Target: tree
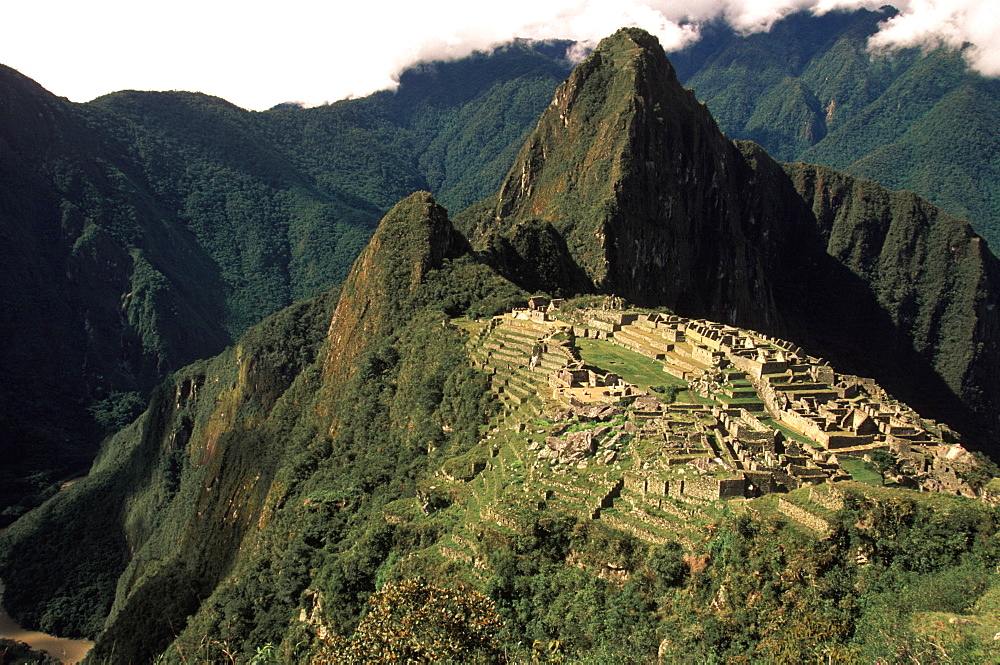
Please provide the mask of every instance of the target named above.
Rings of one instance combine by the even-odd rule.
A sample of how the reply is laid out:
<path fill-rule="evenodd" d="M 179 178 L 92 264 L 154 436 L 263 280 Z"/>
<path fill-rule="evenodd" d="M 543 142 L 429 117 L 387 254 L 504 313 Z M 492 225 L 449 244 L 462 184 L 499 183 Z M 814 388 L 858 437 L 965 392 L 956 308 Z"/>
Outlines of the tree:
<path fill-rule="evenodd" d="M 872 452 L 869 456 L 870 460 L 876 471 L 880 474 L 882 485 L 885 485 L 886 473 L 899 473 L 900 462 L 897 456 L 888 450 L 880 449 Z"/>
<path fill-rule="evenodd" d="M 370 598 L 368 612 L 351 638 L 341 644 L 340 662 L 437 662 L 442 661 L 472 663 L 502 661 L 502 652 L 495 638 L 503 625 L 490 599 L 474 591 L 465 589 L 446 589 L 432 586 L 420 578 L 410 580 L 388 584 Z"/>

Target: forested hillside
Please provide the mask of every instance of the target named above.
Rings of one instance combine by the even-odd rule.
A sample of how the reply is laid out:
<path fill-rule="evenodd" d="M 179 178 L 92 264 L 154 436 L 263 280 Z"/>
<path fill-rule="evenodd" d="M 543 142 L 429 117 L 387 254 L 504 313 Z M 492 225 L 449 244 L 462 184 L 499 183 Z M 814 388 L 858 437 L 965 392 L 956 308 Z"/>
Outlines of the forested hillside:
<path fill-rule="evenodd" d="M 7 586 L 5 604 L 20 621 L 64 634 L 96 637 L 88 662 L 369 662 L 373 659 L 620 662 L 996 660 L 999 551 L 996 467 L 955 443 L 996 411 L 998 262 L 966 224 L 910 193 L 893 192 L 823 167 L 778 164 L 755 144 L 727 141 L 704 106 L 681 85 L 655 37 L 633 27 L 607 38 L 559 88 L 496 193 L 455 218 L 426 191 L 410 194 L 386 213 L 342 285 L 269 316 L 219 355 L 178 370 L 155 389 L 143 414 L 106 441 L 90 474 L 16 522 L 0 537 L 0 574 Z M 585 293 L 570 300 L 528 297 L 535 290 Z M 931 419 L 934 409 L 961 416 L 951 427 Z M 809 409 L 819 420 L 795 419 L 794 409 Z"/>
<path fill-rule="evenodd" d="M 497 190 L 522 141 L 568 71 L 567 42 L 517 43 L 451 63 L 426 63 L 402 73 L 398 90 L 310 109 L 281 108 L 254 114 L 202 93 L 122 91 L 85 104 L 69 104 L 6 68 L 2 77 L 4 201 L 1 213 L 8 258 L 4 263 L 4 379 L 0 388 L 14 415 L 1 426 L 12 451 L 1 501 L 8 522 L 61 481 L 83 471 L 102 437 L 133 419 L 154 385 L 174 369 L 217 352 L 265 315 L 341 282 L 382 214 L 401 198 L 418 189 L 430 190 L 454 214 Z M 863 46 L 887 11 L 801 15 L 780 20 L 769 33 L 743 36 L 721 26 L 705 26 L 703 40 L 671 56 L 682 84 L 693 88 L 731 138 L 755 140 L 780 160 L 820 162 L 895 188 L 910 188 L 951 213 L 968 218 L 988 241 L 997 243 L 996 190 L 997 83 L 969 72 L 958 53 L 905 51 L 874 58 Z M 540 243 L 558 252 L 547 232 L 524 228 L 513 244 Z M 579 274 L 563 280 L 579 291 Z"/>
<path fill-rule="evenodd" d="M 1 425 L 11 456 L 0 502 L 10 520 L 51 490 L 54 483 L 84 472 L 102 438 L 136 417 L 154 386 L 174 369 L 217 353 L 265 315 L 341 282 L 380 218 L 393 203 L 417 189 L 435 188 L 450 205 L 462 207 L 496 188 L 523 136 L 570 65 L 554 56 L 567 45 L 512 45 L 493 54 L 404 73 L 399 91 L 317 108 L 250 113 L 217 98 L 195 93 L 119 92 L 82 105 L 70 104 L 7 68 L 1 79 L 4 195 L 0 207 L 5 242 L 3 337 L 3 396 L 12 416 Z"/>
<path fill-rule="evenodd" d="M 722 24 L 703 29 L 703 38 L 688 49 L 669 54 L 683 84 L 694 89 L 730 138 L 754 140 L 780 161 L 803 161 L 826 165 L 851 174 L 873 180 L 891 189 L 912 189 L 949 213 L 971 220 L 979 233 L 994 246 L 1000 246 L 1000 173 L 992 157 L 1000 147 L 1000 80 L 985 78 L 969 69 L 958 51 L 912 49 L 873 55 L 867 48 L 867 39 L 877 32 L 879 23 L 897 12 L 889 6 L 878 11 L 832 12 L 819 18 L 803 12 L 780 20 L 769 32 L 742 36 Z"/>

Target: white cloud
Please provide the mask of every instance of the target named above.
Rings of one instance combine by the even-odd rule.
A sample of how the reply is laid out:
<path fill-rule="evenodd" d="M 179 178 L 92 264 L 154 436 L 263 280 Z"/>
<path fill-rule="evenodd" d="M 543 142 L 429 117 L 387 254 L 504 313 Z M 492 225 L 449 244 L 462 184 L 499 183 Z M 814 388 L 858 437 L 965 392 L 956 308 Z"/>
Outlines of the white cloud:
<path fill-rule="evenodd" d="M 318 103 L 390 87 L 401 69 L 420 60 L 458 58 L 518 37 L 541 39 L 559 38 L 595 42 L 622 26 L 640 26 L 656 35 L 669 51 L 698 39 L 698 23 L 721 17 L 742 32 L 766 30 L 777 20 L 800 9 L 821 13 L 835 9 L 876 8 L 886 0 L 507 0 L 503 3 L 485 4 L 456 0 L 358 2 L 342 0 L 288 0 L 280 5 L 260 0 L 174 0 L 169 3 L 138 3 L 133 0 L 50 0 L 44 3 L 20 2 L 5 8 L 5 36 L 0 42 L 0 62 L 16 68 L 58 94 L 80 102 L 119 89 L 198 90 L 217 95 L 247 108 L 262 109 L 293 98 Z M 1000 75 L 1000 14 L 988 0 L 908 0 L 896 3 L 903 12 L 872 40 L 875 47 L 975 43 L 965 51 L 970 63 L 988 75 Z"/>
<path fill-rule="evenodd" d="M 567 50 L 566 55 L 566 59 L 571 63 L 575 65 L 583 61 L 586 57 L 596 46 L 598 42 L 594 40 L 583 40 L 574 42 Z"/>
<path fill-rule="evenodd" d="M 1000 12 L 995 4 L 976 0 L 912 0 L 906 10 L 896 17 L 888 21 L 885 27 L 871 39 L 871 46 L 877 49 L 904 47 L 915 47 L 934 48 L 940 46 L 961 48 L 968 43 L 972 45 L 965 50 L 965 55 L 970 65 L 987 76 L 999 76 L 1000 70 Z"/>

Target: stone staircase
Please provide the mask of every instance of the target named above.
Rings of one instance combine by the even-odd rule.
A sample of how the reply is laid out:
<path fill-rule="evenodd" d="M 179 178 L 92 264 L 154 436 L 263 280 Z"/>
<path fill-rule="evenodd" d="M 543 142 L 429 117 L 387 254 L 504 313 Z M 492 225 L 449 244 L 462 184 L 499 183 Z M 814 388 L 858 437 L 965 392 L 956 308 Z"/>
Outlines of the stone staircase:
<path fill-rule="evenodd" d="M 646 329 L 636 323 L 622 326 L 620 330 L 614 332 L 610 339 L 614 343 L 634 351 L 655 360 L 663 360 L 669 352 L 673 351 L 674 345 L 652 330 Z"/>

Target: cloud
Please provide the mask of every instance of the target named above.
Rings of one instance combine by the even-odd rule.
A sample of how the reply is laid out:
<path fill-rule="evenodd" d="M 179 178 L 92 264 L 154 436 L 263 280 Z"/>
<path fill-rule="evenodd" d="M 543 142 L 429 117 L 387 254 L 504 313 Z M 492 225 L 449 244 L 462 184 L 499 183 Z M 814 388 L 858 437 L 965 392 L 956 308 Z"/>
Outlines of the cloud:
<path fill-rule="evenodd" d="M 581 43 L 566 55 L 573 62 L 577 62 L 602 38 L 624 26 L 641 27 L 656 35 L 668 51 L 678 50 L 696 41 L 700 35 L 700 24 L 720 19 L 745 34 L 768 30 L 777 21 L 793 13 L 807 11 L 820 15 L 836 10 L 879 9 L 887 0 L 586 0 L 580 1 L 552 0 L 512 0 L 483 20 L 483 15 L 473 14 L 460 17 L 461 29 L 448 29 L 452 39 L 424 39 L 397 62 L 397 71 L 422 59 L 449 59 L 466 55 L 475 50 L 484 50 L 515 37 L 576 40 Z M 893 3 L 901 12 L 886 24 L 870 41 L 871 50 L 880 52 L 912 46 L 962 48 L 970 66 L 988 76 L 1000 75 L 1000 12 L 996 11 L 992 0 L 902 0 Z M 446 16 L 438 28 L 453 22 Z"/>
<path fill-rule="evenodd" d="M 904 47 L 919 47 L 930 49 L 938 47 L 961 48 L 965 47 L 964 54 L 971 67 L 986 76 L 1000 76 L 1000 16 L 996 5 L 978 0 L 912 0 L 904 11 L 888 21 L 881 31 L 870 40 L 870 45 L 875 49 L 880 50 Z"/>
<path fill-rule="evenodd" d="M 667 50 L 676 50 L 699 39 L 699 25 L 720 17 L 742 32 L 766 31 L 775 21 L 796 11 L 823 13 L 838 9 L 877 8 L 888 0 L 506 0 L 502 3 L 472 3 L 467 0 L 378 0 L 362 2 L 339 0 L 287 0 L 279 6 L 263 0 L 173 0 L 169 3 L 137 3 L 132 0 L 53 0 L 13 3 L 5 13 L 5 25 L 11 27 L 0 42 L 0 61 L 35 79 L 54 92 L 80 102 L 118 89 L 195 90 L 217 95 L 246 108 L 262 109 L 286 100 L 301 99 L 314 104 L 392 87 L 401 70 L 422 60 L 462 58 L 477 50 L 488 50 L 515 37 L 576 40 L 585 44 L 567 55 L 578 59 L 587 47 L 623 26 L 639 26 L 656 35 Z M 874 48 L 962 46 L 971 65 L 987 75 L 1000 75 L 1000 16 L 990 0 L 901 0 L 895 4 L 902 11 L 871 41 Z"/>
<path fill-rule="evenodd" d="M 594 40 L 575 41 L 566 51 L 566 58 L 571 64 L 576 65 L 583 61 L 598 43 Z"/>

